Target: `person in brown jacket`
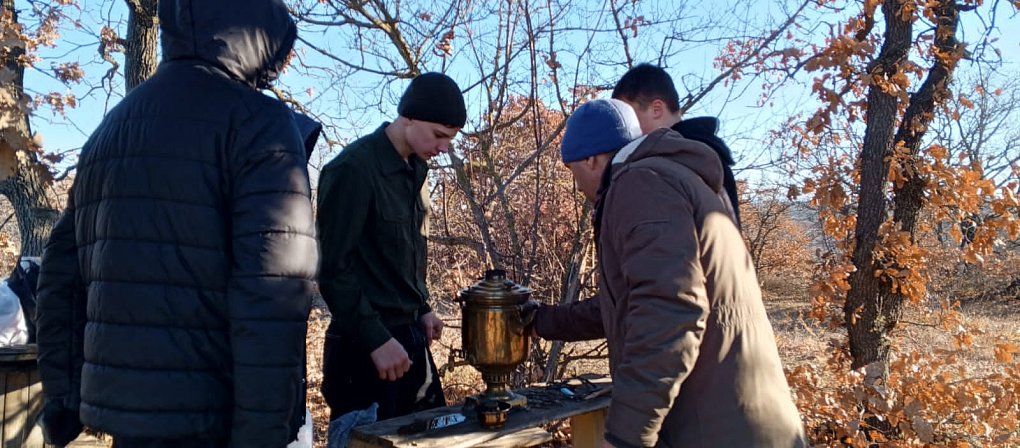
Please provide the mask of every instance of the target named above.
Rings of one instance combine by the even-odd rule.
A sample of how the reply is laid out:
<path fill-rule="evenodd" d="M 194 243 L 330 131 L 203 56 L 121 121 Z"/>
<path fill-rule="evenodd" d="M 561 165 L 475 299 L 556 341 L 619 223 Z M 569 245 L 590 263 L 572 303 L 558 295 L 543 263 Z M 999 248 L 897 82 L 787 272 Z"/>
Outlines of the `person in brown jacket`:
<path fill-rule="evenodd" d="M 568 341 L 607 338 L 614 389 L 606 423 L 606 447 L 798 447 L 807 445 L 800 418 L 783 372 L 773 331 L 764 308 L 752 262 L 738 231 L 722 182 L 722 167 L 719 157 L 706 145 L 663 127 L 643 137 L 634 110 L 626 103 L 613 99 L 598 99 L 580 106 L 568 120 L 560 152 L 580 191 L 595 204 L 594 222 L 599 272 L 598 294 L 593 298 L 565 305 L 539 307 L 534 332 L 542 338 Z"/>

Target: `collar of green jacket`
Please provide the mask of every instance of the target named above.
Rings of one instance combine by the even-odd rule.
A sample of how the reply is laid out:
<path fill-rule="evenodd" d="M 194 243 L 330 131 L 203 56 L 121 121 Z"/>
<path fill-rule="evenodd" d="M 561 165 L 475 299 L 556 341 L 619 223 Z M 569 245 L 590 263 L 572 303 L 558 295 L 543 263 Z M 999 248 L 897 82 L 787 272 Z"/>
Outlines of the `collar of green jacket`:
<path fill-rule="evenodd" d="M 427 165 L 420 158 L 413 154 L 405 161 L 384 131 L 390 124 L 390 122 L 384 122 L 374 133 L 378 138 L 380 143 L 383 147 L 377 156 L 378 166 L 382 174 L 389 175 L 400 172 L 413 171 L 420 169 L 426 169 Z"/>

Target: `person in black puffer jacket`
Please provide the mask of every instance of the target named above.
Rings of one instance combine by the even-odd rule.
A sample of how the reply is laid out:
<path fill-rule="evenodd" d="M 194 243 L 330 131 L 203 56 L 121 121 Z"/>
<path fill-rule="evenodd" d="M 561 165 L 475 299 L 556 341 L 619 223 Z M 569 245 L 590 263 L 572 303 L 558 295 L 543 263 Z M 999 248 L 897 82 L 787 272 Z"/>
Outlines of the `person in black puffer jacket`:
<path fill-rule="evenodd" d="M 65 212 L 57 223 L 44 252 L 38 292 L 39 369 L 46 400 L 41 419 L 48 441 L 61 446 L 71 442 L 85 425 L 113 436 L 115 447 L 283 447 L 293 440 L 304 414 L 304 343 L 318 259 L 304 141 L 291 112 L 282 102 L 260 93 L 283 67 L 296 39 L 296 28 L 282 0 L 160 0 L 159 13 L 164 59 L 154 76 L 136 88 L 112 109 L 84 146 Z"/>

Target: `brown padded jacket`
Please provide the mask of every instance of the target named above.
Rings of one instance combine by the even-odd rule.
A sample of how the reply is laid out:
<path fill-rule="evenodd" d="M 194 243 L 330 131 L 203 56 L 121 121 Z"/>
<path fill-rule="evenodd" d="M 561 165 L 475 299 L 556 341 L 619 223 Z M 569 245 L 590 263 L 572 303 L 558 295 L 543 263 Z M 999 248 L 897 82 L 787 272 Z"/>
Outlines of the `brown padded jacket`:
<path fill-rule="evenodd" d="M 598 296 L 571 304 L 539 308 L 535 331 L 544 338 L 571 341 L 607 337 L 614 388 L 606 424 L 606 439 L 617 446 L 706 447 L 797 447 L 806 445 L 802 424 L 781 366 L 773 330 L 766 314 L 752 261 L 733 219 L 731 208 L 722 186 L 722 165 L 710 147 L 663 128 L 623 148 L 614 158 L 595 207 L 600 280 Z"/>

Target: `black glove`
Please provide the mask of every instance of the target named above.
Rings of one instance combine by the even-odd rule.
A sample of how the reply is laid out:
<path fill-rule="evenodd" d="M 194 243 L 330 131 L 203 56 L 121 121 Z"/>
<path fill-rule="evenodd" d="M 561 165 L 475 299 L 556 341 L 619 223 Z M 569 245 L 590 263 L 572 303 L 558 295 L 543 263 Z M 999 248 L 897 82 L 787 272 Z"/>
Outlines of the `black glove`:
<path fill-rule="evenodd" d="M 83 425 L 80 421 L 78 410 L 69 409 L 63 405 L 62 400 L 56 399 L 49 399 L 46 403 L 39 418 L 39 422 L 42 428 L 45 441 L 58 447 L 63 447 L 76 439 L 83 429 Z"/>

